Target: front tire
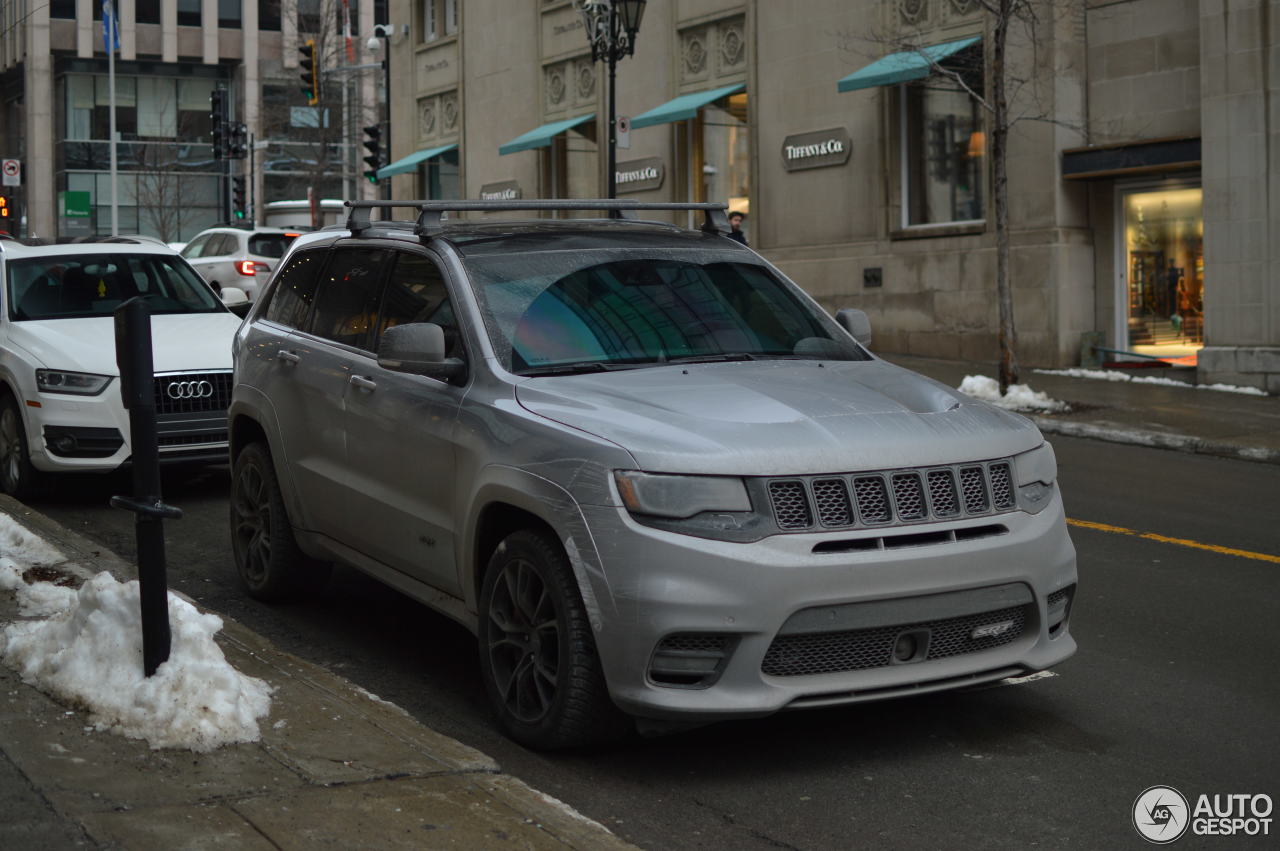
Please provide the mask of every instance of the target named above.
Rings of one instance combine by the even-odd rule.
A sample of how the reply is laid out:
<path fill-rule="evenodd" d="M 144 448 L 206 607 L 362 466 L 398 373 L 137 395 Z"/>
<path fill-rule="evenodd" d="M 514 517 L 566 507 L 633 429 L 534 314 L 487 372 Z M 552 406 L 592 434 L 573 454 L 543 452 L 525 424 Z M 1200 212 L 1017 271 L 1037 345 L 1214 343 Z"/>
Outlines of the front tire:
<path fill-rule="evenodd" d="M 6 391 L 0 399 L 0 490 L 16 499 L 23 500 L 39 492 L 44 482 L 44 475 L 31 464 L 26 432 L 17 401 L 11 393 Z"/>
<path fill-rule="evenodd" d="M 479 635 L 482 674 L 490 700 L 505 731 L 512 739 L 528 747 L 545 750 L 586 745 L 614 738 L 624 730 L 624 717 L 610 700 L 588 618 L 571 567 L 559 541 L 543 531 L 521 530 L 505 538 L 490 559 L 481 591 Z"/>
<path fill-rule="evenodd" d="M 247 445 L 236 459 L 232 474 L 230 508 L 230 518 L 234 559 L 239 576 L 250 597 L 267 602 L 283 601 L 297 595 L 303 583 L 305 556 L 298 547 L 286 513 L 270 453 L 264 444 L 258 442 Z"/>

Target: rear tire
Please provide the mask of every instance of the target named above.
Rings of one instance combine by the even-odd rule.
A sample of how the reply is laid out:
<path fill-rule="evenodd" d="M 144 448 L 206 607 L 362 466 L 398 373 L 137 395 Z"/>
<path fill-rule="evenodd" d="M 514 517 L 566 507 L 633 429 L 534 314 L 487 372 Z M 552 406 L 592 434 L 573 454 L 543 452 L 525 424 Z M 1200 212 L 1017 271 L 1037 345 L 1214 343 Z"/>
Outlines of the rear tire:
<path fill-rule="evenodd" d="M 26 432 L 18 404 L 11 392 L 5 391 L 0 398 L 0 490 L 16 499 L 24 500 L 42 491 L 47 477 L 31 464 Z"/>
<path fill-rule="evenodd" d="M 231 485 L 230 518 L 233 553 L 238 574 L 248 594 L 256 599 L 268 602 L 282 601 L 298 595 L 307 576 L 306 565 L 308 560 L 297 545 L 286 511 L 269 451 L 263 443 L 255 442 L 245 447 L 234 462 Z"/>
<path fill-rule="evenodd" d="M 507 536 L 491 557 L 484 579 L 480 603 L 479 639 L 482 674 L 489 697 L 503 729 L 514 741 L 533 749 L 548 750 L 586 745 L 616 738 L 626 729 L 626 718 L 610 700 L 589 620 L 572 570 L 560 542 L 544 531 L 522 530 Z"/>

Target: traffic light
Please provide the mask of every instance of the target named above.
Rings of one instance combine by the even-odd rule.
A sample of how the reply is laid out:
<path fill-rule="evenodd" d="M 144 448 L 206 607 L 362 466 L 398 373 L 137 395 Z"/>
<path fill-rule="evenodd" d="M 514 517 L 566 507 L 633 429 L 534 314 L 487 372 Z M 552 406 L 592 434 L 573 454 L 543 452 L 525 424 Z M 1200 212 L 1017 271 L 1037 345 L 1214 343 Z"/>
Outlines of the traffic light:
<path fill-rule="evenodd" d="M 228 130 L 227 159 L 244 159 L 248 152 L 248 139 L 247 126 L 241 122 L 230 126 Z"/>
<path fill-rule="evenodd" d="M 300 77 L 303 83 L 303 92 L 307 99 L 308 105 L 316 105 L 319 101 L 319 73 L 316 52 L 316 44 L 314 39 L 308 39 L 304 44 L 298 47 L 301 57 L 299 65 L 302 70 Z"/>
<path fill-rule="evenodd" d="M 210 95 L 211 106 L 210 111 L 212 145 L 214 160 L 220 160 L 227 156 L 227 127 L 226 123 L 227 109 L 226 90 L 215 88 Z"/>
<path fill-rule="evenodd" d="M 377 172 L 384 164 L 380 139 L 382 129 L 377 125 L 371 125 L 363 128 L 366 138 L 363 145 L 370 153 L 362 159 L 370 167 L 362 173 L 370 182 L 374 183 L 378 182 Z"/>
<path fill-rule="evenodd" d="M 241 220 L 246 218 L 247 214 L 246 191 L 246 178 L 243 176 L 234 176 L 232 179 L 231 195 L 232 199 L 232 214 L 234 219 Z"/>

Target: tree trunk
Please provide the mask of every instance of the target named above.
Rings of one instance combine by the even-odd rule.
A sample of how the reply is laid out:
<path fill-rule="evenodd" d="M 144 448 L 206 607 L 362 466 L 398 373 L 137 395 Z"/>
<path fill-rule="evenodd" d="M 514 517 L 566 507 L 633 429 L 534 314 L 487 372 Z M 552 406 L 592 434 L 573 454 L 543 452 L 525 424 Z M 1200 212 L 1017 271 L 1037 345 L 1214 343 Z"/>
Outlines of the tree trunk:
<path fill-rule="evenodd" d="M 1008 213 L 1007 150 L 1009 127 L 1005 74 L 1005 57 L 1008 27 L 1016 0 L 999 0 L 999 11 L 995 17 L 992 43 L 993 113 L 992 143 L 993 199 L 996 235 L 996 287 L 999 312 L 999 382 L 1002 395 L 1007 392 L 1009 386 L 1019 382 L 1019 370 L 1016 354 L 1016 333 L 1014 320 L 1010 268 L 1010 242 Z"/>

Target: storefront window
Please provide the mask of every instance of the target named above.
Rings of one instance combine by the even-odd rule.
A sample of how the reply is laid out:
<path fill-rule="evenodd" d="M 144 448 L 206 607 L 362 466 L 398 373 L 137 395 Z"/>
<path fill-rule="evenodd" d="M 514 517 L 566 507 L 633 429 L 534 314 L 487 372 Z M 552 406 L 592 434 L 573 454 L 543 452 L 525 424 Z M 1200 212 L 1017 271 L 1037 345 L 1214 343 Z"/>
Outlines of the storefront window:
<path fill-rule="evenodd" d="M 554 137 L 544 159 L 546 165 L 544 185 L 550 188 L 549 198 L 600 198 L 599 150 L 595 138 L 595 122 L 587 122 Z"/>
<path fill-rule="evenodd" d="M 420 166 L 419 179 L 421 198 L 436 200 L 455 200 L 460 198 L 459 162 L 458 151 L 455 149 L 431 158 Z"/>
<path fill-rule="evenodd" d="M 747 118 L 748 98 L 747 93 L 737 93 L 702 109 L 697 124 L 701 134 L 700 147 L 700 168 L 701 180 L 694 200 L 727 203 L 730 211 L 738 211 L 749 217 L 750 211 L 749 174 L 750 154 Z"/>
<path fill-rule="evenodd" d="M 899 87 L 901 152 L 903 163 L 904 225 L 911 226 L 980 221 L 986 215 L 984 194 L 986 150 L 981 108 L 970 92 L 980 96 L 983 91 L 982 52 L 977 46 L 960 52 L 946 62 L 946 70 L 959 74 L 963 84 L 943 73 L 937 73 L 917 83 Z"/>
<path fill-rule="evenodd" d="M 1185 187 L 1173 189 L 1129 191 L 1123 195 L 1123 201 L 1128 350 L 1141 354 L 1175 357 L 1192 355 L 1203 344 L 1203 307 L 1204 285 L 1202 194 L 1201 188 Z"/>

